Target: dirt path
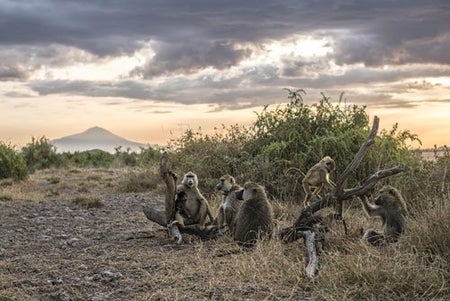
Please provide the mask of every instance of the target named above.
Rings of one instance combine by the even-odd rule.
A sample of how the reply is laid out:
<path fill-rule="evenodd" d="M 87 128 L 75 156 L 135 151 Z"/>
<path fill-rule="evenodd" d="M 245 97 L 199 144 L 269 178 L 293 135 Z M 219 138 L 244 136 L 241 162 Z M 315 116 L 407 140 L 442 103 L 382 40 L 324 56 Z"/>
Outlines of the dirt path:
<path fill-rule="evenodd" d="M 160 250 L 161 242 L 167 240 L 163 229 L 153 229 L 151 224 L 142 214 L 142 204 L 161 205 L 162 199 L 158 197 L 139 200 L 131 196 L 122 197 L 106 196 L 104 200 L 105 207 L 85 209 L 74 206 L 71 201 L 51 202 L 17 201 L 0 202 L 0 296 L 0 300 L 16 299 L 21 300 L 31 299 L 46 300 L 132 300 L 131 289 L 135 291 L 135 280 L 141 277 L 139 270 L 152 269 L 139 260 L 145 256 L 145 261 L 159 261 L 164 253 Z M 157 236 L 162 236 L 157 239 L 151 239 Z"/>

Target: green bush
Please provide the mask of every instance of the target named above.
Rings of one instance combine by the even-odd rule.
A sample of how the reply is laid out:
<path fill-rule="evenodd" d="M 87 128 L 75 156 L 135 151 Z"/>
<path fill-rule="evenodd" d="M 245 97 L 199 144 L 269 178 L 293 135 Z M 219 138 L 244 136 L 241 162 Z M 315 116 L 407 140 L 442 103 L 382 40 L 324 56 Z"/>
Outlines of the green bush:
<path fill-rule="evenodd" d="M 232 174 L 239 180 L 245 180 L 242 165 L 247 157 L 243 150 L 244 144 L 251 138 L 250 133 L 247 128 L 236 125 L 228 127 L 222 126 L 222 129 L 216 129 L 215 133 L 211 135 L 203 134 L 200 128 L 198 131 L 188 130 L 181 137 L 171 141 L 169 148 L 173 150 L 169 154 L 169 159 L 172 165 L 172 169 L 179 174 L 180 180 L 184 173 L 191 171 L 195 172 L 199 178 L 199 187 L 205 191 L 213 191 L 218 179 L 224 174 Z"/>
<path fill-rule="evenodd" d="M 218 130 L 212 135 L 203 135 L 200 130 L 196 132 L 189 130 L 180 138 L 173 141 L 173 160 L 176 171 L 186 172 L 190 170 L 195 171 L 207 189 L 212 189 L 211 185 L 224 173 L 232 173 L 240 182 L 251 180 L 264 184 L 271 195 L 285 200 L 289 199 L 298 200 L 302 199 L 301 174 L 285 173 L 289 168 L 294 167 L 305 173 L 324 156 L 328 155 L 335 159 L 337 167 L 331 176 L 335 180 L 351 161 L 367 137 L 371 127 L 365 106 L 349 105 L 342 101 L 343 93 L 337 102 L 333 103 L 322 92 L 322 97 L 318 102 L 311 105 L 304 103 L 299 91 L 289 91 L 287 105 L 279 105 L 272 109 L 267 106 L 259 113 L 253 125 L 249 128 L 235 126 Z M 409 173 L 419 166 L 420 161 L 408 147 L 408 142 L 418 140 L 417 136 L 407 131 L 398 131 L 395 124 L 391 131 L 381 131 L 377 137 L 376 142 L 347 184 L 352 187 L 378 170 L 399 165 L 406 166 Z"/>
<path fill-rule="evenodd" d="M 124 151 L 120 150 L 123 148 L 120 146 L 116 148 L 115 149 L 116 153 L 114 155 L 115 159 L 114 162 L 115 166 L 121 167 L 122 166 L 130 166 L 132 167 L 137 165 L 137 153 L 128 148 Z"/>
<path fill-rule="evenodd" d="M 111 164 L 114 160 L 114 155 L 102 150 L 91 150 L 89 151 L 84 151 L 80 152 L 78 151 L 71 153 L 66 152 L 61 155 L 64 159 L 63 160 L 77 167 L 100 167 L 107 168 L 111 166 Z"/>
<path fill-rule="evenodd" d="M 152 147 L 148 146 L 150 147 L 144 148 L 141 147 L 141 150 L 139 154 L 137 154 L 137 162 L 139 166 L 143 166 L 159 164 L 159 160 L 161 156 L 161 152 L 159 148 L 157 147 Z"/>
<path fill-rule="evenodd" d="M 24 159 L 21 154 L 15 151 L 11 146 L 7 145 L 0 141 L 0 179 L 9 178 L 16 180 L 23 180 L 28 177 L 27 167 L 25 163 Z"/>
<path fill-rule="evenodd" d="M 22 148 L 22 154 L 24 158 L 29 171 L 34 171 L 40 169 L 46 169 L 52 167 L 58 167 L 62 164 L 61 157 L 56 154 L 56 149 L 49 141 L 45 136 L 43 136 L 37 139 L 32 136 L 32 141 Z"/>

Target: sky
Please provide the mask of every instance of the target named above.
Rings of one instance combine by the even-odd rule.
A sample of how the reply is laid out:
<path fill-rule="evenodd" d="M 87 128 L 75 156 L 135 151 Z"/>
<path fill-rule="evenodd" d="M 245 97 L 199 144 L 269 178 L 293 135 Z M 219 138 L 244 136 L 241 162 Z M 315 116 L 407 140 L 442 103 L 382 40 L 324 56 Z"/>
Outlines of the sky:
<path fill-rule="evenodd" d="M 31 137 L 57 138 L 81 132 L 93 126 L 99 126 L 128 139 L 144 143 L 165 145 L 169 140 L 178 137 L 187 129 L 201 129 L 205 134 L 222 125 L 238 124 L 250 125 L 265 104 L 274 106 L 288 102 L 286 89 L 305 89 L 304 101 L 311 104 L 320 100 L 322 91 L 336 103 L 342 91 L 347 104 L 366 105 L 370 117 L 380 116 L 380 128 L 390 129 L 395 123 L 420 137 L 423 147 L 450 145 L 450 1 L 399 0 L 288 1 L 142 0 L 0 0 L 0 141 L 21 147 L 31 141 Z"/>

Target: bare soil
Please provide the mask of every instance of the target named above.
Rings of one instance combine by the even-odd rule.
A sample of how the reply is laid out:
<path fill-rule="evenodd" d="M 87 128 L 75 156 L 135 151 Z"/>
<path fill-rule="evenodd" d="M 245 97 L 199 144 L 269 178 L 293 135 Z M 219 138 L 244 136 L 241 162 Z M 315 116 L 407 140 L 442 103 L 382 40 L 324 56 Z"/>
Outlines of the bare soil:
<path fill-rule="evenodd" d="M 147 220 L 141 208 L 148 205 L 163 209 L 163 193 L 143 193 L 139 194 L 117 193 L 114 188 L 121 173 L 116 171 L 96 170 L 57 170 L 37 173 L 24 183 L 3 183 L 0 188 L 0 300 L 198 300 L 307 300 L 308 294 L 289 283 L 272 286 L 270 281 L 263 283 L 250 279 L 245 279 L 230 268 L 229 261 L 233 260 L 237 265 L 242 258 L 252 254 L 218 256 L 223 250 L 236 248 L 233 242 L 225 238 L 219 241 L 201 241 L 195 237 L 187 237 L 187 243 L 181 246 L 174 245 L 164 228 Z"/>

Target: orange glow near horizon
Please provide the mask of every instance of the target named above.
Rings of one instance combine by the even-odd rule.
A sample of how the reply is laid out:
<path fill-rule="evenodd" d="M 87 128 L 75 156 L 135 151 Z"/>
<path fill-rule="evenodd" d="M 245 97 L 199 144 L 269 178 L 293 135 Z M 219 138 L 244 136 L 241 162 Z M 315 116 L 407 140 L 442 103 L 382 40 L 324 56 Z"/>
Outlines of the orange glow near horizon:
<path fill-rule="evenodd" d="M 213 133 L 215 128 L 221 129 L 223 125 L 228 126 L 236 124 L 248 126 L 256 120 L 256 112 L 260 112 L 263 107 L 232 111 L 209 112 L 210 108 L 203 105 L 171 105 L 140 103 L 133 101 L 125 101 L 119 105 L 103 105 L 99 103 L 91 103 L 87 100 L 75 99 L 69 110 L 64 110 L 65 104 L 54 100 L 46 104 L 40 102 L 18 110 L 9 110 L 8 124 L 0 120 L 0 140 L 18 147 L 22 147 L 31 141 L 31 137 L 38 137 L 45 136 L 50 139 L 54 139 L 82 132 L 93 126 L 100 126 L 126 139 L 147 144 L 167 145 L 170 140 L 181 136 L 188 129 L 196 130 L 201 127 L 202 133 L 208 134 Z M 411 147 L 431 148 L 435 146 L 450 145 L 450 127 L 442 126 L 448 123 L 448 112 L 450 112 L 450 104 L 442 103 L 435 103 L 425 108 L 421 107 L 406 109 L 373 109 L 368 106 L 367 111 L 372 119 L 375 114 L 380 118 L 380 129 L 391 129 L 394 124 L 398 122 L 400 130 L 408 130 L 418 135 L 422 142 L 421 146 L 416 143 Z M 0 103 L 0 111 L 5 112 L 5 103 Z M 67 112 L 62 116 L 57 116 L 60 111 Z M 168 113 L 162 113 L 164 108 L 168 109 Z M 97 116 L 103 116 L 100 123 Z"/>

